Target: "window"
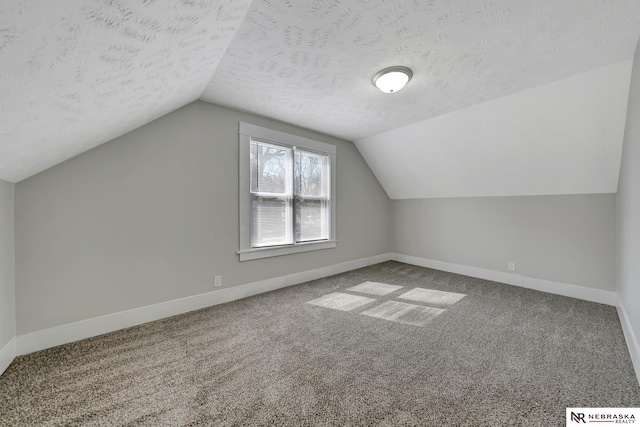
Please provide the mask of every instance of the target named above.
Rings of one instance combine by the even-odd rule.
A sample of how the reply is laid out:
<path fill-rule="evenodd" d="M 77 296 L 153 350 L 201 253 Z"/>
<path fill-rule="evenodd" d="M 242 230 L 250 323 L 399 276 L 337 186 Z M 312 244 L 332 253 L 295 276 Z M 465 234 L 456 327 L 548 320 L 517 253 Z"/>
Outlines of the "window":
<path fill-rule="evenodd" d="M 239 128 L 240 156 L 240 261 L 335 247 L 335 164 L 335 146 L 328 144 L 240 122 Z"/>

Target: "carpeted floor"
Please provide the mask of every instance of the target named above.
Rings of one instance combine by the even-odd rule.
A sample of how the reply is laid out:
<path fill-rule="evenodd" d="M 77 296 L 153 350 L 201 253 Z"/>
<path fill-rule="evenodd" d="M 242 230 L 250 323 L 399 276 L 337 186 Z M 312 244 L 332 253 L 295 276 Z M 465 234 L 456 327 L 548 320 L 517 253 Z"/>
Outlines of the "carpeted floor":
<path fill-rule="evenodd" d="M 640 393 L 615 308 L 602 305 L 395 262 L 387 262 L 370 267 L 85 340 L 17 358 L 0 378 L 0 426 L 92 425 L 207 426 L 242 425 L 325 425 L 436 426 L 565 425 L 565 407 L 640 407 Z"/>

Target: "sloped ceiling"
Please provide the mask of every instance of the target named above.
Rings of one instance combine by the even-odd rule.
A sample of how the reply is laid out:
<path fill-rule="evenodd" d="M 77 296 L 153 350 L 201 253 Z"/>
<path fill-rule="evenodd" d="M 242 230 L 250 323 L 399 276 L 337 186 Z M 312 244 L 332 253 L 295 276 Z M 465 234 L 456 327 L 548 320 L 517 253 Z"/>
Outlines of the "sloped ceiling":
<path fill-rule="evenodd" d="M 366 138 L 384 133 L 384 144 L 395 144 L 395 135 L 390 131 L 630 58 L 640 33 L 640 5 L 634 0 L 537 0 L 525 2 L 518 0 L 473 1 L 457 0 L 356 0 L 338 1 L 316 0 L 58 0 L 54 2 L 19 0 L 0 1 L 0 179 L 15 182 L 142 125 L 197 98 L 278 119 L 364 144 Z M 379 92 L 371 83 L 372 75 L 391 64 L 412 67 L 415 76 L 404 91 L 390 95 Z M 419 159 L 418 155 L 445 156 L 445 151 L 407 151 L 405 156 Z M 475 162 L 481 163 L 495 157 L 495 153 L 481 152 Z M 564 151 L 571 157 L 575 147 Z"/>
<path fill-rule="evenodd" d="M 57 0 L 53 1 L 1 0 L 0 5 L 0 180 L 18 181 L 145 124 L 198 98 L 211 78 L 218 63 L 250 4 L 250 0 Z"/>
<path fill-rule="evenodd" d="M 356 145 L 391 199 L 491 196 L 546 195 L 598 193 L 615 193 L 617 189 L 632 62 L 631 59 L 529 89 L 356 141 Z"/>
<path fill-rule="evenodd" d="M 526 89 L 631 57 L 640 32 L 640 4 L 634 0 L 541 0 L 453 1 L 447 0 L 337 1 L 315 0 L 289 1 L 263 0 L 254 2 L 202 96 L 204 100 L 277 118 L 351 140 L 356 140 Z M 372 85 L 371 79 L 379 70 L 394 65 L 411 67 L 415 76 L 404 91 L 393 94 L 383 94 Z"/>

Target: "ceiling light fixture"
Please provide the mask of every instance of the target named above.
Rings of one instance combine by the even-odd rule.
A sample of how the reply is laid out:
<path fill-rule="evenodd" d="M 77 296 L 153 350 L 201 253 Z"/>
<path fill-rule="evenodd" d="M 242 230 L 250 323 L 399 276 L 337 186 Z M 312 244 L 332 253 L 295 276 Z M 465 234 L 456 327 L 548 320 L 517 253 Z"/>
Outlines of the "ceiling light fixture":
<path fill-rule="evenodd" d="M 384 93 L 393 93 L 402 89 L 412 77 L 413 73 L 409 68 L 401 66 L 393 66 L 382 70 L 375 75 L 373 79 L 373 84 Z"/>

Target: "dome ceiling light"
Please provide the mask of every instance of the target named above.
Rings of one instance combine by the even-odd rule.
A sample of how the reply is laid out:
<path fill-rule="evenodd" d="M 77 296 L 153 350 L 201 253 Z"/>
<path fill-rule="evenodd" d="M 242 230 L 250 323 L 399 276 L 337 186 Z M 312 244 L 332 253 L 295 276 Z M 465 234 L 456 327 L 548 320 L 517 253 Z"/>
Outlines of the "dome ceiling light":
<path fill-rule="evenodd" d="M 412 77 L 413 73 L 409 68 L 401 66 L 392 66 L 394 67 L 389 67 L 382 70 L 375 75 L 373 79 L 373 84 L 384 93 L 393 93 L 402 89 L 409 81 Z"/>

